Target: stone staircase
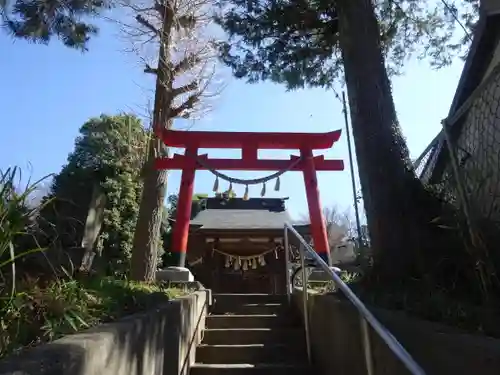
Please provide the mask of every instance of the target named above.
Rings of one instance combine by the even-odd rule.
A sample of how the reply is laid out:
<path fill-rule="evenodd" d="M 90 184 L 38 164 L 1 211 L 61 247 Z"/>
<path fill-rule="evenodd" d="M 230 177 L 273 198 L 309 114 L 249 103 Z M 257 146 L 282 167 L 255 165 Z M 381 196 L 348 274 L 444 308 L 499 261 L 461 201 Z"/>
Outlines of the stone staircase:
<path fill-rule="evenodd" d="M 300 318 L 289 309 L 285 296 L 260 294 L 215 294 L 211 313 L 207 318 L 202 343 L 196 348 L 196 363 L 191 367 L 190 375 L 303 375 L 309 374 L 312 368 L 308 365 L 304 331 L 300 322 Z"/>

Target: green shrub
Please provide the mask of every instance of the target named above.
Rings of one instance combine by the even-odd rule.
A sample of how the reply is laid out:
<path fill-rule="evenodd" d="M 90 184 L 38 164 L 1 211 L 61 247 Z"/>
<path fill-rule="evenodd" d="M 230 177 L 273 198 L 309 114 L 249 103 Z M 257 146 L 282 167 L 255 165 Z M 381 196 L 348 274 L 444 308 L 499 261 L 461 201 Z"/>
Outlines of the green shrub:
<path fill-rule="evenodd" d="M 155 285 L 104 278 L 106 279 L 72 280 L 55 280 L 41 286 L 39 280 L 26 280 L 18 285 L 18 290 L 12 298 L 1 300 L 2 313 L 0 319 L 0 357 L 14 353 L 24 348 L 51 341 L 66 335 L 71 334 L 101 323 L 114 321 L 122 317 L 145 310 L 183 294 L 182 290 Z"/>
<path fill-rule="evenodd" d="M 19 274 L 16 267 L 26 255 L 46 250 L 39 246 L 28 248 L 19 245 L 19 240 L 32 235 L 39 229 L 35 224 L 40 209 L 51 200 L 45 200 L 43 204 L 33 208 L 29 203 L 30 195 L 35 191 L 42 180 L 27 185 L 22 192 L 15 188 L 21 174 L 18 168 L 12 168 L 0 173 L 0 358 L 18 351 L 24 348 L 47 342 L 101 323 L 116 320 L 126 315 L 141 311 L 170 299 L 184 292 L 161 285 L 150 285 L 122 280 L 90 278 L 79 280 L 72 279 L 68 271 L 61 274 L 65 277 L 60 277 L 59 265 L 53 265 L 54 272 L 50 275 L 46 275 L 41 279 L 25 273 Z"/>

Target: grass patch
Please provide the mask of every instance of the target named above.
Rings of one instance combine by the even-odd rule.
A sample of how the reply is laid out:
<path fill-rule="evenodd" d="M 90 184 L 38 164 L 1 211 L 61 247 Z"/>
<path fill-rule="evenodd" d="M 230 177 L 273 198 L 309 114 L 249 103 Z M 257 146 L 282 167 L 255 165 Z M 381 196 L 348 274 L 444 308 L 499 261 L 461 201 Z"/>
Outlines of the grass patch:
<path fill-rule="evenodd" d="M 28 280 L 18 284 L 16 292 L 13 296 L 0 297 L 0 358 L 16 353 L 25 348 L 52 341 L 66 335 L 81 331 L 102 323 L 114 321 L 128 315 L 143 311 L 190 292 L 171 287 L 166 284 L 149 284 L 134 282 L 130 282 L 109 278 L 99 279 L 95 278 L 86 280 L 60 280 L 52 281 L 42 285 L 36 280 Z"/>

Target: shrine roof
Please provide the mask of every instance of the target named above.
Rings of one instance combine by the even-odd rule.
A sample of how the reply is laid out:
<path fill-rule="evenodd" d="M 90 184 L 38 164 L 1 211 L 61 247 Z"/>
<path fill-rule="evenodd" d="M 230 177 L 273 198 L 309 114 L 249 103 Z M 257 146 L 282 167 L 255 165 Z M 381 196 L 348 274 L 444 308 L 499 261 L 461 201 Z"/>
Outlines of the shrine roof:
<path fill-rule="evenodd" d="M 191 225 L 201 229 L 216 230 L 279 230 L 284 228 L 285 222 L 291 222 L 292 220 L 285 207 L 285 199 L 277 198 L 252 198 L 246 201 L 240 198 L 225 199 L 215 198 L 207 198 L 204 207 L 191 221 Z"/>

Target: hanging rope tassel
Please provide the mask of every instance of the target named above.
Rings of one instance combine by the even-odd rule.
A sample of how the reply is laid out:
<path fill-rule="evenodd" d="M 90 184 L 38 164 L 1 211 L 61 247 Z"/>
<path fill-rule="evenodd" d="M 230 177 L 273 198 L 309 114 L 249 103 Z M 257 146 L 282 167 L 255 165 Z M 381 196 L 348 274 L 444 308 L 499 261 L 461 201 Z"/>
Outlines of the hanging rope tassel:
<path fill-rule="evenodd" d="M 248 199 L 249 201 L 249 189 L 248 185 L 246 185 L 245 190 L 244 197 L 243 195 L 243 200 L 247 201 Z"/>
<path fill-rule="evenodd" d="M 266 264 L 266 263 L 265 259 L 263 255 L 259 256 L 258 260 L 260 265 L 263 266 L 267 265 Z"/>
<path fill-rule="evenodd" d="M 251 267 L 253 269 L 257 269 L 257 260 L 255 257 L 253 260 L 252 258 L 251 264 L 252 262 Z"/>
<path fill-rule="evenodd" d="M 213 192 L 217 193 L 219 188 L 219 179 L 217 176 L 213 186 Z"/>
<path fill-rule="evenodd" d="M 274 190 L 277 191 L 281 190 L 280 189 L 280 177 L 278 176 L 276 180 L 275 186 Z"/>
<path fill-rule="evenodd" d="M 266 193 L 266 185 L 264 182 L 263 185 L 261 192 L 261 197 L 264 197 Z"/>

